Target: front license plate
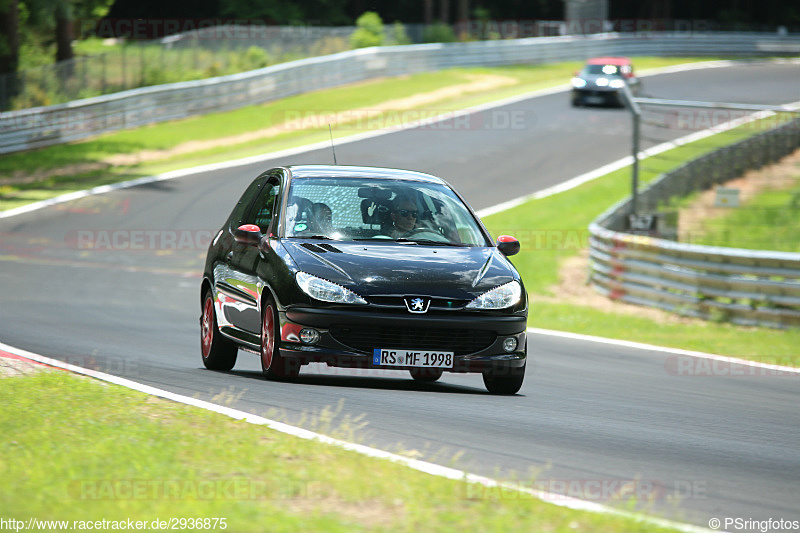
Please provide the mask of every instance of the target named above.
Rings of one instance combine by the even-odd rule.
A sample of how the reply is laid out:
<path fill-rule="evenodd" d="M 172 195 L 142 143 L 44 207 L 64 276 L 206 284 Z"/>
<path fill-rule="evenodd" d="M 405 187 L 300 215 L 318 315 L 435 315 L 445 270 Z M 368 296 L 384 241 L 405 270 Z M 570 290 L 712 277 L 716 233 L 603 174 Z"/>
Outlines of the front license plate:
<path fill-rule="evenodd" d="M 373 354 L 373 365 L 380 366 L 413 367 L 438 368 L 453 368 L 454 352 L 448 352 L 396 349 L 374 349 Z"/>
<path fill-rule="evenodd" d="M 589 96 L 586 98 L 586 102 L 592 104 L 600 104 L 604 102 L 605 100 L 603 97 L 599 96 Z"/>

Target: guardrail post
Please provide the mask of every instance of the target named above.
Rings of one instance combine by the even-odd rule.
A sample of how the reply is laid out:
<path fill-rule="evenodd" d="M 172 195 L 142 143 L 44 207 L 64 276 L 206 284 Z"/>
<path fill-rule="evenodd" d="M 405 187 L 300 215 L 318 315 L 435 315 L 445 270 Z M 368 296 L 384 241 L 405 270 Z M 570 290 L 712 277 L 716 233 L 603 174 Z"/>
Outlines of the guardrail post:
<path fill-rule="evenodd" d="M 127 42 L 124 42 L 121 47 L 121 59 L 122 81 L 122 89 L 123 91 L 127 89 L 126 54 Z"/>
<path fill-rule="evenodd" d="M 83 56 L 81 60 L 81 73 L 82 83 L 81 87 L 85 88 L 88 87 L 88 75 L 87 71 L 88 65 L 87 66 L 88 60 L 87 56 Z"/>
<path fill-rule="evenodd" d="M 101 56 L 102 59 L 101 64 L 102 67 L 101 72 L 101 94 L 106 94 L 106 69 L 107 53 L 103 53 Z"/>
<path fill-rule="evenodd" d="M 623 87 L 623 91 L 628 109 L 632 112 L 632 154 L 633 158 L 632 171 L 631 215 L 637 215 L 638 192 L 639 170 L 639 160 L 638 156 L 640 149 L 640 124 L 641 110 L 638 104 L 634 100 L 630 89 L 626 83 Z"/>
<path fill-rule="evenodd" d="M 138 44 L 139 46 L 139 67 L 140 73 L 139 82 L 139 86 L 144 86 L 144 75 L 145 55 L 144 42 L 140 40 Z"/>
<path fill-rule="evenodd" d="M 640 241 L 621 223 L 631 210 L 631 199 L 618 203 L 592 222 L 589 229 L 591 283 L 606 297 L 706 319 L 729 321 L 736 324 L 777 328 L 800 327 L 800 253 L 715 247 L 668 241 L 664 236 Z M 775 161 L 800 146 L 800 118 L 705 154 L 665 173 L 640 193 L 640 209 L 653 209 L 658 199 L 682 192 L 706 189 L 739 175 L 746 169 L 757 168 Z M 675 101 L 635 98 L 631 103 L 682 107 L 763 110 L 766 106 Z M 619 249 L 618 243 L 629 243 L 632 247 L 629 254 Z M 775 111 L 800 113 L 798 109 L 780 108 Z"/>

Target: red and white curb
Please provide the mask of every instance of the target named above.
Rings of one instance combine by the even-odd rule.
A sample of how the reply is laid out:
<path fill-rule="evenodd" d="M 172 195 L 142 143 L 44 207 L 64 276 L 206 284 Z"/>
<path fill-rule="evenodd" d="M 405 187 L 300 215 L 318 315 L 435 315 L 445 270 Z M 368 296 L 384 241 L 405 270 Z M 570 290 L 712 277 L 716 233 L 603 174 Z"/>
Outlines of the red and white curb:
<path fill-rule="evenodd" d="M 575 510 L 614 515 L 653 525 L 691 533 L 712 531 L 705 528 L 616 509 L 596 503 L 558 494 L 535 490 L 512 483 L 495 480 L 491 478 L 436 464 L 407 457 L 375 448 L 345 441 L 239 410 L 167 391 L 126 379 L 101 372 L 76 366 L 11 346 L 0 342 L 0 357 L 10 357 L 24 359 L 77 374 L 82 375 L 183 404 L 203 409 L 253 424 L 265 426 L 273 430 L 307 440 L 313 440 L 367 456 L 394 462 L 425 473 L 457 481 L 464 481 L 488 488 L 494 488 L 522 493 L 554 505 Z"/>
<path fill-rule="evenodd" d="M 40 362 L 34 361 L 28 358 L 0 349 L 0 375 L 13 376 L 29 374 L 29 370 L 49 368 L 49 365 Z"/>

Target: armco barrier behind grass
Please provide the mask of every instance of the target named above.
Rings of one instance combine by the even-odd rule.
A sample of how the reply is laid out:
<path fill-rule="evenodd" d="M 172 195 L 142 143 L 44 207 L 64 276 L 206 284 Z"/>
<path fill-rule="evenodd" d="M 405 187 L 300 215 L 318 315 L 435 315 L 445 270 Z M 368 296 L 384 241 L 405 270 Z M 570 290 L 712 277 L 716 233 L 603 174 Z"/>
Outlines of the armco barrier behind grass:
<path fill-rule="evenodd" d="M 210 79 L 149 87 L 43 108 L 10 112 L 7 119 L 18 124 L 16 129 L 0 129 L 0 154 L 62 143 L 112 131 L 201 114 L 244 107 L 306 92 L 310 89 L 324 89 L 381 77 L 405 75 L 456 67 L 493 66 L 580 61 L 599 55 L 637 55 L 664 56 L 708 54 L 734 56 L 768 56 L 775 53 L 774 44 L 798 44 L 800 37 L 769 34 L 712 32 L 700 34 L 651 32 L 644 36 L 636 34 L 607 34 L 452 43 L 367 48 L 266 67 L 258 70 Z M 68 120 L 61 118 L 66 112 Z"/>
<path fill-rule="evenodd" d="M 633 235 L 627 228 L 626 220 L 632 209 L 632 199 L 618 204 L 590 225 L 591 280 L 595 287 L 606 296 L 631 303 L 655 307 L 680 314 L 750 326 L 755 325 L 779 328 L 800 327 L 800 253 L 717 248 L 677 242 L 644 235 Z M 662 175 L 638 195 L 640 212 L 655 213 L 659 207 L 682 193 L 709 188 L 739 176 L 746 171 L 774 162 L 800 147 L 800 118 L 786 118 L 784 123 L 698 157 Z"/>

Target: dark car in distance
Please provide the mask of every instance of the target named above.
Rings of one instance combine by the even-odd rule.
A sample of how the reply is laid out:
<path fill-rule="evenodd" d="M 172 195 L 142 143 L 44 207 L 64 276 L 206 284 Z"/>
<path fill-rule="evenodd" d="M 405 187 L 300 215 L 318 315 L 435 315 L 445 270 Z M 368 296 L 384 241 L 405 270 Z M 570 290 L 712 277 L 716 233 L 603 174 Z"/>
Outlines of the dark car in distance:
<path fill-rule="evenodd" d="M 571 102 L 574 107 L 591 104 L 602 105 L 621 106 L 625 105 L 622 89 L 627 84 L 634 96 L 639 94 L 641 87 L 641 82 L 634 74 L 631 60 L 626 57 L 596 57 L 588 60 L 583 69 L 572 78 Z"/>
<path fill-rule="evenodd" d="M 486 389 L 495 394 L 515 394 L 522 385 L 527 362 L 526 335 L 528 300 L 521 278 L 507 257 L 519 252 L 520 244 L 515 238 L 501 235 L 495 243 L 472 209 L 443 179 L 417 172 L 382 168 L 315 165 L 280 167 L 265 171 L 250 184 L 209 246 L 201 289 L 201 348 L 203 364 L 209 369 L 230 370 L 235 365 L 239 349 L 258 353 L 267 379 L 289 380 L 297 376 L 303 364 L 322 362 L 329 366 L 405 370 L 416 380 L 434 382 L 445 372 L 481 372 Z"/>

